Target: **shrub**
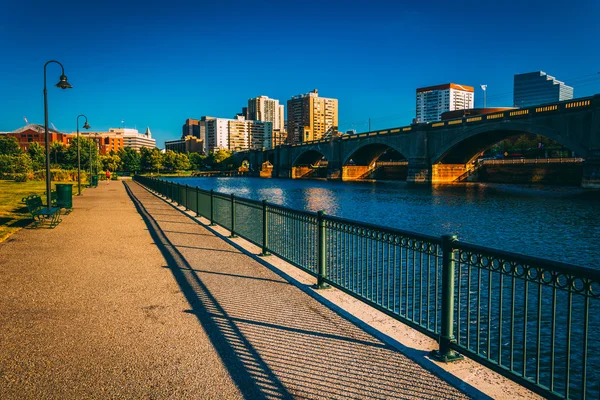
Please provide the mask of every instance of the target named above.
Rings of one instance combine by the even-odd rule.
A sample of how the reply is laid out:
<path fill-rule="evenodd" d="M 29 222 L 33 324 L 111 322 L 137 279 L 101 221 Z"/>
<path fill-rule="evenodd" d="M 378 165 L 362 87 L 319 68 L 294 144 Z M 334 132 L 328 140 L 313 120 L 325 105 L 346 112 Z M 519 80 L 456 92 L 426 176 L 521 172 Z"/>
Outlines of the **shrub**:
<path fill-rule="evenodd" d="M 29 174 L 27 173 L 15 173 L 17 174 L 13 174 L 13 180 L 16 182 L 27 182 L 29 179 Z"/>

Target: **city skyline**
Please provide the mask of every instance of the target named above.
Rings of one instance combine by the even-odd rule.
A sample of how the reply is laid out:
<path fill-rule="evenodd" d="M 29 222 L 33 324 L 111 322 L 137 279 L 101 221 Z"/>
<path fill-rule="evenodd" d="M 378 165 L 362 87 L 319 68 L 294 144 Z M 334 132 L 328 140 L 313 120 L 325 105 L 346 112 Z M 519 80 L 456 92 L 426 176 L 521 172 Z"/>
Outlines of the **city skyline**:
<path fill-rule="evenodd" d="M 0 46 L 7 63 L 0 65 L 5 95 L 0 100 L 0 131 L 12 131 L 25 125 L 24 116 L 32 123 L 43 123 L 43 64 L 52 58 L 62 62 L 74 90 L 62 92 L 49 87 L 49 120 L 62 132 L 76 131 L 75 116 L 85 113 L 93 130 L 107 130 L 112 127 L 151 128 L 159 146 L 166 140 L 179 138 L 182 121 L 204 115 L 232 118 L 249 99 L 263 94 L 284 103 L 294 95 L 318 88 L 324 97 L 339 98 L 339 130 L 367 130 L 369 118 L 373 129 L 409 124 L 415 114 L 415 88 L 455 81 L 475 87 L 475 107 L 484 103 L 480 84 L 487 84 L 487 106 L 512 106 L 513 74 L 542 70 L 575 88 L 575 98 L 600 92 L 600 55 L 594 52 L 595 22 L 600 14 L 600 6 L 590 1 L 571 7 L 567 6 L 539 7 L 541 2 L 522 3 L 510 2 L 501 9 L 473 2 L 458 10 L 444 3 L 404 6 L 377 2 L 366 8 L 334 1 L 320 7 L 308 0 L 302 8 L 265 7 L 236 2 L 220 5 L 175 1 L 173 8 L 157 8 L 157 2 L 146 7 L 110 2 L 61 9 L 41 2 L 8 5 L 0 24 L 0 34 L 7 38 Z M 458 22 L 465 23 L 462 34 L 448 40 L 446 32 Z M 57 81 L 61 69 L 51 64 L 47 73 L 49 86 Z M 310 59 L 296 63 L 296 52 L 310 46 Z M 252 48 L 242 46 L 247 35 L 255 39 Z M 264 21 L 257 32 L 248 30 L 256 20 Z M 202 25 L 183 23 L 204 15 Z M 312 45 L 320 37 L 319 47 Z"/>

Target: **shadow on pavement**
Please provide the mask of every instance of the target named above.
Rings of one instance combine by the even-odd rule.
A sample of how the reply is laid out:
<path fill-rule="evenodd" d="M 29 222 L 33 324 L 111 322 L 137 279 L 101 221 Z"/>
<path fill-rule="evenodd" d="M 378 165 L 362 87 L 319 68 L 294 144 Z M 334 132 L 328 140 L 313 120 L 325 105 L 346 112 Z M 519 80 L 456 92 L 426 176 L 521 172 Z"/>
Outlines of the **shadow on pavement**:
<path fill-rule="evenodd" d="M 245 398 L 395 398 L 415 398 L 444 399 L 465 398 L 464 394 L 453 388 L 440 378 L 432 376 L 416 363 L 404 356 L 393 347 L 375 338 L 353 323 L 321 305 L 312 302 L 292 303 L 279 292 L 263 285 L 275 285 L 283 289 L 285 282 L 232 273 L 209 271 L 192 265 L 170 240 L 129 186 L 125 184 L 126 191 L 145 222 L 152 237 L 191 307 L 187 312 L 196 315 L 232 378 Z M 202 279 L 224 279 L 210 285 L 213 293 Z M 251 293 L 245 292 L 240 288 L 251 288 Z M 241 284 L 242 280 L 251 284 Z"/>

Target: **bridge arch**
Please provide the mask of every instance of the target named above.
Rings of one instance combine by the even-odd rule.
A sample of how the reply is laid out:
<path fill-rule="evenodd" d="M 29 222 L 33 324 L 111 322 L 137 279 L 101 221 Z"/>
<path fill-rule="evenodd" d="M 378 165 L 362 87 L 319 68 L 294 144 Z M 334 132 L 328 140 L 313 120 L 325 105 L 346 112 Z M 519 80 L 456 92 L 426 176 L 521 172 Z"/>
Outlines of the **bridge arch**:
<path fill-rule="evenodd" d="M 294 179 L 301 178 L 327 178 L 327 171 L 328 163 L 323 163 L 322 160 L 328 161 L 325 154 L 320 151 L 313 148 L 309 148 L 299 154 L 293 161 L 291 167 L 292 172 L 290 176 Z"/>
<path fill-rule="evenodd" d="M 406 156 L 392 145 L 378 142 L 372 142 L 370 143 L 366 143 L 357 147 L 351 151 L 347 152 L 347 153 L 342 161 L 342 165 L 348 165 L 351 159 L 355 165 L 367 166 L 371 165 L 379 159 L 382 155 L 391 150 L 406 160 Z"/>
<path fill-rule="evenodd" d="M 400 152 L 392 145 L 380 142 L 366 142 L 352 149 L 346 153 L 342 160 L 342 180 L 386 179 L 395 180 L 406 180 L 407 176 L 407 167 L 406 156 Z M 377 161 L 382 157 L 396 161 L 402 161 L 401 165 L 395 165 L 377 166 Z"/>
<path fill-rule="evenodd" d="M 575 152 L 581 157 L 586 158 L 587 154 L 586 146 L 581 144 L 569 137 L 568 133 L 543 125 L 539 125 L 523 122 L 500 122 L 489 124 L 462 131 L 461 133 L 442 145 L 431 157 L 432 164 L 443 162 L 447 164 L 466 164 L 476 158 L 478 154 L 488 149 L 496 143 L 513 136 L 521 134 L 528 134 L 539 135 L 555 141 Z"/>

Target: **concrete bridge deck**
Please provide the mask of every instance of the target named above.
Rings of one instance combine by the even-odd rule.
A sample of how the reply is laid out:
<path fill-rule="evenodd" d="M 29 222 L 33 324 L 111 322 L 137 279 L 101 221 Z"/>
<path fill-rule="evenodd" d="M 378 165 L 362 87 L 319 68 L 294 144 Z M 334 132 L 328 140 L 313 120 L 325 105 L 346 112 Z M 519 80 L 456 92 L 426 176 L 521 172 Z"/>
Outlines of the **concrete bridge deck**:
<path fill-rule="evenodd" d="M 469 385 L 459 385 L 466 393 L 453 387 L 457 380 L 438 377 L 390 346 L 319 302 L 239 246 L 230 243 L 132 181 L 103 184 L 74 199 L 74 211 L 55 229 L 24 229 L 0 245 L 0 399 L 163 398 L 233 399 L 238 398 L 445 398 L 488 397 Z"/>

